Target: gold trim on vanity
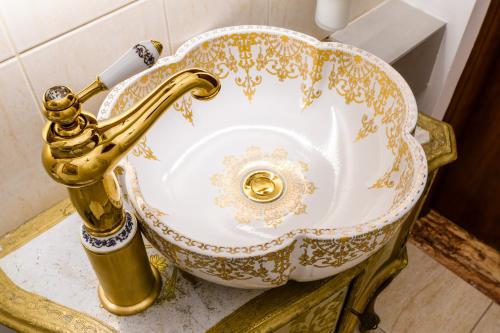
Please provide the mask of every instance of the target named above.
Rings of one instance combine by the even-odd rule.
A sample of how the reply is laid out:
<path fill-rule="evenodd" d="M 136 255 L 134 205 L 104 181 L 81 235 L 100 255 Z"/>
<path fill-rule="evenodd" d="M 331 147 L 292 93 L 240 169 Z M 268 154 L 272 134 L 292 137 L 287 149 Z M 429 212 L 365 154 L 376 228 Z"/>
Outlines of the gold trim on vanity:
<path fill-rule="evenodd" d="M 12 282 L 2 270 L 0 270 L 0 322 L 6 326 L 21 332 L 73 332 L 77 333 L 86 332 L 116 332 L 115 330 L 96 319 L 92 317 L 51 301 L 45 298 L 32 293 L 18 287 Z"/>
<path fill-rule="evenodd" d="M 301 315 L 319 305 L 340 290 L 346 291 L 351 280 L 361 272 L 363 265 L 359 265 L 331 278 L 305 283 L 292 281 L 283 286 L 269 290 L 259 295 L 240 307 L 208 330 L 207 333 L 232 333 L 255 332 L 273 332 L 289 323 L 294 324 L 300 324 Z M 346 293 L 342 293 L 342 300 L 337 300 L 343 302 L 343 297 Z"/>
<path fill-rule="evenodd" d="M 457 159 L 457 152 L 455 136 L 452 126 L 444 122 L 435 119 L 420 112 L 419 114 L 417 125 L 429 132 L 429 142 L 422 145 L 427 158 L 429 173 Z"/>
<path fill-rule="evenodd" d="M 109 333 L 116 331 L 93 317 L 51 301 L 43 297 L 27 291 L 15 285 L 0 268 L 0 323 L 22 332 L 73 332 L 78 333 L 87 331 Z M 75 211 L 69 199 L 65 200 L 27 222 L 15 230 L 0 237 L 0 258 L 4 257 L 56 225 Z"/>
<path fill-rule="evenodd" d="M 16 229 L 4 235 L 0 236 L 0 258 L 2 258 L 48 230 L 57 224 L 63 219 L 76 211 L 68 198 L 59 203 L 23 224 Z"/>

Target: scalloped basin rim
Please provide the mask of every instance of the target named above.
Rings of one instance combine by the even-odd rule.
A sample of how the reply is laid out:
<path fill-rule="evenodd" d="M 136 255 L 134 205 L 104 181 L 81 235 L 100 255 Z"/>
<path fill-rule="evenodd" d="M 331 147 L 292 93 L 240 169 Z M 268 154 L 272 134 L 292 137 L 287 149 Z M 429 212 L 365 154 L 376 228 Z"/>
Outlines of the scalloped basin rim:
<path fill-rule="evenodd" d="M 183 116 L 163 116 L 147 136 L 147 142 L 119 165 L 125 172 L 118 178 L 134 208 L 147 225 L 146 235 L 161 251 L 182 268 L 211 281 L 236 287 L 255 288 L 279 286 L 290 278 L 302 281 L 319 279 L 340 272 L 363 260 L 383 245 L 398 230 L 399 224 L 423 193 L 427 175 L 427 162 L 422 147 L 411 134 L 416 124 L 417 110 L 413 95 L 405 81 L 392 67 L 368 52 L 340 43 L 324 42 L 300 33 L 280 28 L 260 26 L 239 26 L 219 29 L 202 34 L 184 43 L 173 56 L 163 58 L 151 68 L 121 83 L 110 92 L 99 111 L 99 119 L 105 119 L 132 104 L 162 80 L 185 66 L 205 68 L 222 78 L 221 95 L 206 104 L 185 97 L 172 108 Z M 284 177 L 286 188 L 283 197 L 267 208 L 246 202 L 237 190 L 239 178 L 258 167 L 271 169 Z M 268 255 L 285 252 L 288 264 L 279 274 L 265 267 L 267 274 L 248 271 L 225 273 L 211 263 L 211 257 L 255 261 L 255 265 L 279 265 Z M 202 222 L 191 234 L 189 223 L 196 216 L 184 203 L 190 200 L 199 204 L 199 216 L 206 216 L 209 225 L 224 231 L 229 243 L 203 239 L 209 230 Z M 333 260 L 342 242 L 361 244 L 342 260 Z M 185 195 L 177 179 L 187 179 L 187 188 L 201 183 L 200 194 Z M 172 139 L 180 137 L 186 131 L 179 148 L 159 143 L 172 141 L 161 132 L 170 133 Z M 202 161 L 207 171 L 192 173 Z M 221 101 L 237 107 L 225 112 Z M 189 128 L 181 124 L 187 120 L 193 125 Z M 207 114 L 212 114 L 218 121 L 211 121 Z M 362 205 L 352 205 L 358 197 Z M 352 196 L 341 197 L 351 189 Z M 221 222 L 210 220 L 214 214 Z M 210 197 L 213 207 L 203 197 Z M 310 226 L 308 219 L 318 224 Z M 194 257 L 201 262 L 196 267 Z"/>

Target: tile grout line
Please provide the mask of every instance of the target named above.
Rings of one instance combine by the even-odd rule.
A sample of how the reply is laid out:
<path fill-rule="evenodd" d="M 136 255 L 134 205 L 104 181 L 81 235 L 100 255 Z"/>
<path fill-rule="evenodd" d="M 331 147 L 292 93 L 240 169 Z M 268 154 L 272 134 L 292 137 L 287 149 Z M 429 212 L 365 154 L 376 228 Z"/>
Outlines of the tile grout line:
<path fill-rule="evenodd" d="M 167 13 L 166 0 L 163 0 L 162 3 L 163 13 L 165 24 L 167 35 L 168 40 L 167 43 L 168 43 L 169 55 L 173 55 L 174 51 L 173 52 L 172 40 L 169 25 L 168 15 Z"/>
<path fill-rule="evenodd" d="M 0 66 L 5 63 L 11 60 L 16 58 L 16 55 L 11 55 L 13 56 L 10 56 L 0 61 Z"/>
<path fill-rule="evenodd" d="M 39 102 L 36 98 L 33 85 L 26 72 L 23 62 L 21 61 L 20 54 L 17 49 L 10 31 L 4 22 L 2 17 L 0 17 L 0 24 L 4 29 L 8 41 L 11 45 L 11 47 L 15 53 L 15 55 L 8 59 L 15 59 L 18 63 L 19 67 L 20 67 L 23 78 L 26 82 L 28 86 L 29 93 L 33 102 L 34 102 L 35 106 L 38 111 L 37 113 L 41 120 L 43 125 L 45 119 L 42 113 L 42 110 Z M 1 64 L 4 62 L 0 62 L 0 66 Z"/>
<path fill-rule="evenodd" d="M 39 112 L 37 112 L 41 120 L 46 121 L 42 113 L 42 110 L 40 102 L 37 98 L 35 91 L 34 86 L 28 74 L 24 64 L 21 58 L 21 56 L 27 53 L 32 50 L 42 46 L 60 38 L 70 33 L 89 25 L 98 20 L 104 18 L 108 16 L 132 5 L 140 1 L 141 0 L 132 0 L 132 1 L 94 18 L 64 32 L 48 39 L 33 46 L 21 52 L 18 51 L 10 32 L 10 31 L 4 23 L 2 18 L 0 16 L 0 22 L 3 26 L 7 37 L 12 48 L 15 53 L 15 55 L 4 60 L 0 62 L 0 65 L 5 62 L 14 59 L 18 61 L 24 79 L 28 85 L 30 92 L 31 97 L 37 108 Z"/>
<path fill-rule="evenodd" d="M 133 5 L 139 2 L 146 1 L 144 0 L 133 0 L 129 3 L 125 4 L 103 14 L 97 16 L 88 21 L 82 23 L 76 26 L 56 35 L 34 45 L 29 47 L 23 51 L 19 52 L 15 48 L 16 55 L 9 58 L 11 59 L 17 56 L 21 56 L 35 49 L 43 46 L 60 38 L 95 22 L 128 7 Z M 10 37 L 10 32 L 6 28 L 8 36 Z M 1 61 L 0 64 L 3 62 L 9 59 L 4 59 L 6 60 Z M 13 41 L 11 37 L 11 41 L 14 47 Z"/>
<path fill-rule="evenodd" d="M 28 75 L 23 62 L 19 55 L 15 55 L 19 63 L 20 68 L 21 66 L 21 71 L 26 82 L 27 82 L 30 92 L 31 97 L 35 104 L 38 110 L 37 114 L 38 113 L 44 124 L 46 120 L 42 112 L 41 102 L 37 99 L 34 87 L 32 82 Z"/>
<path fill-rule="evenodd" d="M 0 10 L 0 30 L 4 29 L 3 30 L 8 42 L 10 47 L 10 51 L 14 53 L 13 55 L 10 55 L 6 58 L 0 61 L 0 65 L 12 59 L 14 59 L 17 53 L 17 50 L 11 38 L 8 30 L 3 18 L 2 12 Z"/>
<path fill-rule="evenodd" d="M 486 314 L 488 312 L 495 302 L 493 301 L 491 301 L 491 302 L 485 310 L 479 317 L 478 319 L 469 332 L 469 333 L 473 333 L 475 329 L 484 317 Z"/>

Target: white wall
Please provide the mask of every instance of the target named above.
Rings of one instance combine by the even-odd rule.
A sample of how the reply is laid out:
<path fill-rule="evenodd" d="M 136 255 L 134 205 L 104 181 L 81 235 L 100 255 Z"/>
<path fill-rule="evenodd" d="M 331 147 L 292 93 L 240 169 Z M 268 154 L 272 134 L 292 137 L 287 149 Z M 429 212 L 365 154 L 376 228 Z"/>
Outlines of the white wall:
<path fill-rule="evenodd" d="M 454 91 L 474 43 L 487 10 L 490 0 L 403 0 L 409 4 L 439 18 L 447 23 L 446 28 L 442 42 L 427 88 L 420 94 L 416 96 L 420 111 L 427 113 L 439 119 L 443 118 Z"/>

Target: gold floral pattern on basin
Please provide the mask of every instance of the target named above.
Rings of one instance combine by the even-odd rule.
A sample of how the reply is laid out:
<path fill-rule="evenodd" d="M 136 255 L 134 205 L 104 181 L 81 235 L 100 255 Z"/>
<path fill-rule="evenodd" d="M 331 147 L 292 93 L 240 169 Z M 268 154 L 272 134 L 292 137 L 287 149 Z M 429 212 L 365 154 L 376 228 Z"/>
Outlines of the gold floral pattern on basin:
<path fill-rule="evenodd" d="M 137 157 L 143 156 L 145 158 L 149 160 L 154 160 L 158 161 L 158 158 L 154 153 L 147 143 L 147 138 L 145 135 L 136 145 L 132 150 L 132 154 Z"/>
<path fill-rule="evenodd" d="M 272 287 L 285 282 L 289 278 L 301 280 L 316 279 L 339 273 L 353 262 L 360 262 L 381 247 L 395 232 L 405 214 L 416 202 L 425 184 L 426 166 L 425 156 L 410 134 L 416 120 L 416 104 L 408 86 L 392 68 L 376 57 L 354 47 L 335 43 L 323 43 L 302 34 L 274 27 L 244 26 L 221 29 L 203 34 L 184 44 L 175 55 L 161 59 L 157 65 L 122 84 L 110 94 L 100 114 L 107 118 L 129 107 L 177 71 L 194 66 L 214 73 L 222 82 L 220 97 L 203 105 L 189 96 L 179 99 L 158 131 L 149 132 L 147 144 L 162 163 L 146 163 L 131 157 L 123 179 L 129 200 L 143 220 L 143 228 L 155 245 L 180 267 L 208 280 L 233 286 Z M 278 165 L 290 165 L 296 183 L 302 185 L 292 199 L 287 197 L 291 181 L 272 165 L 256 165 L 248 170 L 241 166 L 252 149 L 255 154 L 280 159 Z M 275 263 L 269 253 L 283 253 L 286 268 L 273 275 Z M 169 216 L 158 214 L 148 202 L 169 212 Z M 197 193 L 185 193 L 197 183 Z M 274 150 L 283 146 L 289 153 Z M 251 177 L 269 171 L 268 176 Z M 144 189 L 139 191 L 139 180 Z"/>
<path fill-rule="evenodd" d="M 153 254 L 155 255 L 150 255 L 149 258 L 150 263 L 161 273 L 163 274 L 166 270 L 168 265 L 166 259 L 162 256 L 158 254 Z"/>
<path fill-rule="evenodd" d="M 309 234 L 318 237 L 333 236 L 332 229 L 297 229 L 266 243 L 253 246 L 232 247 L 212 245 L 194 240 L 179 233 L 168 226 L 164 219 L 167 214 L 147 204 L 142 195 L 137 178 L 133 169 L 128 165 L 125 169 L 131 184 L 131 193 L 135 196 L 132 201 L 143 217 L 138 219 L 141 224 L 141 229 L 148 240 L 171 262 L 182 269 L 200 277 L 221 283 L 229 283 L 233 281 L 241 281 L 252 280 L 253 285 L 268 286 L 277 286 L 285 284 L 288 280 L 291 273 L 299 267 L 303 268 L 312 267 L 329 270 L 338 267 L 350 260 L 359 259 L 367 256 L 382 245 L 394 235 L 400 226 L 404 218 L 386 226 L 357 236 L 354 245 L 349 243 L 353 240 L 347 235 L 335 237 L 331 239 L 319 239 L 306 237 L 299 243 L 295 240 L 285 243 L 301 234 Z M 299 249 L 302 253 L 296 264 L 292 259 L 292 252 Z M 270 249 L 275 246 L 283 246 L 279 249 L 265 254 L 256 254 Z M 226 255 L 244 254 L 244 256 L 232 257 Z M 200 251 L 211 251 L 211 254 L 200 253 Z"/>
<path fill-rule="evenodd" d="M 160 83 L 179 70 L 190 67 L 196 67 L 213 72 L 222 80 L 232 78 L 234 83 L 240 87 L 249 101 L 253 100 L 257 91 L 257 86 L 263 82 L 262 72 L 275 77 L 280 81 L 291 80 L 300 80 L 303 110 L 309 107 L 322 95 L 322 90 L 319 86 L 324 74 L 328 74 L 327 89 L 334 90 L 343 97 L 346 104 L 356 103 L 366 105 L 371 111 L 362 115 L 360 127 L 354 139 L 359 141 L 376 132 L 382 127 L 387 137 L 387 145 L 394 157 L 394 161 L 390 168 L 369 187 L 373 189 L 394 188 L 397 193 L 393 204 L 397 205 L 403 197 L 404 190 L 409 185 L 407 181 L 412 179 L 413 172 L 410 153 L 406 143 L 398 138 L 402 135 L 407 111 L 404 99 L 398 86 L 382 68 L 357 54 L 338 49 L 320 49 L 302 40 L 286 36 L 260 32 L 250 32 L 225 35 L 205 41 L 188 52 L 180 61 L 156 68 L 146 74 L 124 89 L 113 106 L 111 114 L 115 115 L 134 104 Z M 193 125 L 192 101 L 190 97 L 185 97 L 173 107 Z M 154 155 L 143 141 L 133 153 L 154 160 Z M 400 170 L 406 170 L 407 177 L 399 177 Z M 151 154 L 140 153 L 149 150 Z"/>
<path fill-rule="evenodd" d="M 300 263 L 305 266 L 311 265 L 318 268 L 325 267 L 338 267 L 349 261 L 356 260 L 364 254 L 372 252 L 383 244 L 395 234 L 400 223 L 395 223 L 386 226 L 372 233 L 366 234 L 351 238 L 344 237 L 334 240 L 304 239 L 300 247 L 303 251 L 299 259 Z"/>
<path fill-rule="evenodd" d="M 232 207 L 236 209 L 235 219 L 241 224 L 248 224 L 254 221 L 264 221 L 267 225 L 275 228 L 281 224 L 285 216 L 292 213 L 296 215 L 306 214 L 307 205 L 303 201 L 303 196 L 313 194 L 316 189 L 314 183 L 306 180 L 304 174 L 308 169 L 307 164 L 300 161 L 296 162 L 288 159 L 288 152 L 282 148 L 278 148 L 269 154 L 265 153 L 258 147 L 251 145 L 240 158 L 233 156 L 226 156 L 223 162 L 225 169 L 222 173 L 214 174 L 211 179 L 212 184 L 219 188 L 219 194 L 214 200 L 216 205 L 221 208 Z M 285 184 L 284 193 L 275 201 L 263 203 L 252 201 L 243 194 L 241 189 L 243 177 L 255 169 L 255 165 L 259 165 L 263 168 L 273 170 L 282 178 Z"/>
<path fill-rule="evenodd" d="M 145 224 L 143 229 L 146 237 L 156 248 L 172 262 L 176 265 L 191 273 L 199 275 L 201 273 L 224 281 L 257 279 L 259 282 L 276 286 L 282 285 L 288 281 L 288 277 L 293 268 L 290 256 L 295 247 L 296 240 L 282 249 L 267 254 L 240 258 L 228 258 L 207 256 L 185 248 L 176 245 L 162 238 Z M 154 211 L 150 211 L 150 218 L 159 226 L 164 225 Z M 149 208 L 146 204 L 143 209 L 149 212 Z"/>
<path fill-rule="evenodd" d="M 193 115 L 191 105 L 192 107 L 192 97 L 190 96 L 185 96 L 184 94 L 181 101 L 174 104 L 174 109 L 178 112 L 180 112 L 187 121 L 193 125 Z"/>

